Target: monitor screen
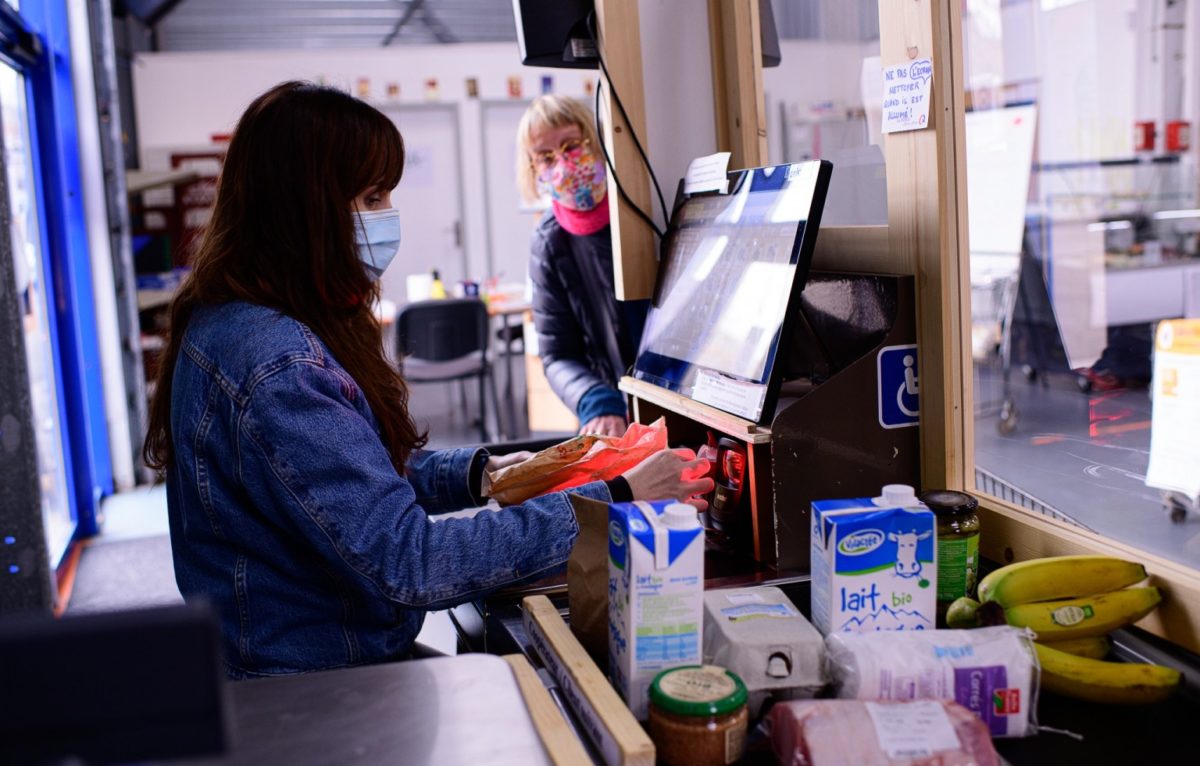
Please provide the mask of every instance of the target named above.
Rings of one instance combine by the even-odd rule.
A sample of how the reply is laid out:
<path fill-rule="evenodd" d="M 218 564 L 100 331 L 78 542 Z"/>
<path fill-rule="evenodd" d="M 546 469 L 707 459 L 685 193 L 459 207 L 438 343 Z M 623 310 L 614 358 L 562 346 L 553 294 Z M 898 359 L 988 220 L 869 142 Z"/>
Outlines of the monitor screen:
<path fill-rule="evenodd" d="M 780 340 L 788 326 L 789 308 L 807 278 L 814 242 L 832 167 L 828 162 L 815 161 L 731 172 L 729 194 L 690 196 L 676 209 L 666 240 L 656 288 L 633 376 L 751 420 L 763 423 L 772 417 L 779 381 L 773 371 Z"/>
<path fill-rule="evenodd" d="M 598 68 L 598 55 L 589 18 L 594 10 L 594 0 L 514 0 L 513 5 L 521 60 L 523 65 L 563 68 Z"/>

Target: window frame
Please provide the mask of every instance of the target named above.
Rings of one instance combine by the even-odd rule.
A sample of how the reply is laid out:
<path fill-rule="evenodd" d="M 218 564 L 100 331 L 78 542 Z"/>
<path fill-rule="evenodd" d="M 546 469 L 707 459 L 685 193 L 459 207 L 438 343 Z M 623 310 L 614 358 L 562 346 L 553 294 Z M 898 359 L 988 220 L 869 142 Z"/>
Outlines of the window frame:
<path fill-rule="evenodd" d="M 918 282 L 918 337 L 921 377 L 922 481 L 925 486 L 943 486 L 969 492 L 980 498 L 981 550 L 986 558 L 1001 563 L 1041 557 L 1086 554 L 1110 555 L 1144 562 L 1151 581 L 1165 589 L 1169 598 L 1137 626 L 1194 652 L 1200 652 L 1200 571 L 1112 538 L 1079 528 L 980 492 L 975 485 L 974 420 L 970 316 L 969 250 L 967 241 L 964 125 L 965 105 L 961 3 L 956 0 L 880 0 L 881 63 L 885 66 L 922 56 L 921 48 L 932 51 L 934 62 L 934 92 L 930 130 L 885 137 L 888 174 L 890 263 L 896 268 L 911 263 Z M 936 253 L 927 249 L 936 240 Z M 928 187 L 936 182 L 936 195 Z M 928 230 L 936 225 L 936 237 Z"/>

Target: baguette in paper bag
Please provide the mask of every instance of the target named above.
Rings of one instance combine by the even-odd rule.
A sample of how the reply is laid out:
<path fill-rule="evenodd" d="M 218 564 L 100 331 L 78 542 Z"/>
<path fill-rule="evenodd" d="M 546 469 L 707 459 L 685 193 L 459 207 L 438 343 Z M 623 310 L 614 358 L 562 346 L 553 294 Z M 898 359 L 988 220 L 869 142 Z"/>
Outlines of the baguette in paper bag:
<path fill-rule="evenodd" d="M 527 460 L 489 474 L 490 496 L 502 505 L 511 505 L 552 492 L 565 490 L 591 482 L 612 480 L 667 446 L 667 431 L 664 419 L 660 418 L 651 425 L 632 423 L 621 437 L 581 435 L 542 451 Z"/>

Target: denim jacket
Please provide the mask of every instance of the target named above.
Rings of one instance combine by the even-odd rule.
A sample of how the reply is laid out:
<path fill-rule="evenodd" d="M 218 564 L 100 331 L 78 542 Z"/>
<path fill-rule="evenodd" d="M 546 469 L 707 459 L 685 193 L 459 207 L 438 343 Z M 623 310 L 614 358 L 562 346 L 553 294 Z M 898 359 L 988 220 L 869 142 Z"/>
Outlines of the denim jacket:
<path fill-rule="evenodd" d="M 221 624 L 228 673 L 235 678 L 280 674 L 382 661 L 406 656 L 426 613 L 476 599 L 495 589 L 561 567 L 579 530 L 565 492 L 467 518 L 433 519 L 430 515 L 475 505 L 467 479 L 476 448 L 415 452 L 402 476 L 395 471 L 363 392 L 308 327 L 275 311 L 242 302 L 197 309 L 186 329 L 173 378 L 171 417 L 174 459 L 167 476 L 170 528 L 177 582 L 185 599 L 206 598 L 215 605 Z M 608 501 L 606 485 L 595 482 L 572 492 Z"/>

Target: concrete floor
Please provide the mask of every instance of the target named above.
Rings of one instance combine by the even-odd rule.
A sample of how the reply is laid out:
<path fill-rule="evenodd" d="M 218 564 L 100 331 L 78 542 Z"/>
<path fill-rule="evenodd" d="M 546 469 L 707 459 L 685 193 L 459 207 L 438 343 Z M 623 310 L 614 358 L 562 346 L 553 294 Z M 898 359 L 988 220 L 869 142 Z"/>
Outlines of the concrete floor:
<path fill-rule="evenodd" d="M 1180 524 L 1169 520 L 1159 490 L 1144 486 L 1149 455 L 1151 403 L 1148 388 L 1086 393 L 1080 390 L 1072 376 L 1060 374 L 1029 382 L 1018 372 L 1012 376 L 1011 394 L 1017 410 L 1016 429 L 1009 435 L 1000 432 L 994 406 L 1002 397 L 1002 385 L 994 371 L 977 369 L 976 410 L 994 410 L 978 417 L 975 424 L 976 465 L 1090 530 L 1192 567 L 1200 567 L 1200 515 L 1191 515 Z"/>

